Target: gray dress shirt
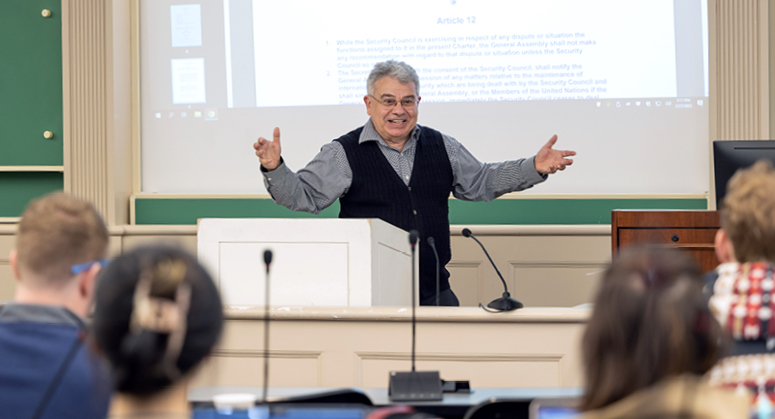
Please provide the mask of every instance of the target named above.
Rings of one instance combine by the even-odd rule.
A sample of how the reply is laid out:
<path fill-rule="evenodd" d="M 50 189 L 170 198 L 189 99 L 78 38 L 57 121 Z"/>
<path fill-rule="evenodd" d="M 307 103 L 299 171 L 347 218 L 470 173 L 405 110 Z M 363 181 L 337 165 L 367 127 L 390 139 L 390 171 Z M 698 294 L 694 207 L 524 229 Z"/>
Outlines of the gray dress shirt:
<path fill-rule="evenodd" d="M 304 168 L 294 173 L 283 163 L 271 172 L 262 170 L 265 186 L 275 202 L 292 210 L 309 212 L 317 214 L 347 193 L 352 181 L 352 172 L 344 149 L 339 142 L 333 141 L 324 145 L 314 159 Z M 452 137 L 443 134 L 443 139 L 453 172 L 453 194 L 455 198 L 471 201 L 489 201 L 509 192 L 524 190 L 544 181 L 546 177 L 535 170 L 534 157 L 496 163 L 481 163 L 461 144 Z M 416 146 L 422 126 L 417 125 L 401 152 L 390 146 L 379 136 L 370 118 L 365 125 L 358 142 L 376 141 L 387 160 L 405 184 L 409 184 L 414 163 Z"/>

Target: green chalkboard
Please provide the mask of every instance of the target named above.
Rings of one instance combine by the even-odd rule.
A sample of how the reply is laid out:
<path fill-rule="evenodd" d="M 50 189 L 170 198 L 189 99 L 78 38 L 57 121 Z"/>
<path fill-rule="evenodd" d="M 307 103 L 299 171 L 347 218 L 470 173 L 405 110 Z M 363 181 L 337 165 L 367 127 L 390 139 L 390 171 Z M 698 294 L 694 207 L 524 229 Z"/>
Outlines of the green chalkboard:
<path fill-rule="evenodd" d="M 450 200 L 450 224 L 487 225 L 553 225 L 610 224 L 612 209 L 684 209 L 703 210 L 707 209 L 707 201 L 702 199 L 526 199 L 501 199 L 491 202 L 468 202 L 457 200 Z M 270 199 L 163 199 L 137 198 L 135 202 L 135 224 L 195 224 L 198 218 L 300 218 L 315 217 L 330 218 L 337 217 L 339 210 L 338 202 L 317 216 L 306 213 L 297 213 L 275 204 Z"/>
<path fill-rule="evenodd" d="M 27 204 L 33 199 L 51 192 L 58 191 L 63 189 L 63 174 L 55 172 L 0 172 L 0 217 L 16 217 L 20 216 Z"/>
<path fill-rule="evenodd" d="M 0 166 L 32 165 L 37 166 L 61 166 L 63 162 L 63 145 L 62 141 L 63 117 L 61 25 L 61 0 L 1 0 L 0 5 L 0 128 Z M 50 131 L 54 133 L 53 139 L 44 139 L 43 131 Z M 43 9 L 51 10 L 51 17 L 45 18 L 41 13 Z"/>

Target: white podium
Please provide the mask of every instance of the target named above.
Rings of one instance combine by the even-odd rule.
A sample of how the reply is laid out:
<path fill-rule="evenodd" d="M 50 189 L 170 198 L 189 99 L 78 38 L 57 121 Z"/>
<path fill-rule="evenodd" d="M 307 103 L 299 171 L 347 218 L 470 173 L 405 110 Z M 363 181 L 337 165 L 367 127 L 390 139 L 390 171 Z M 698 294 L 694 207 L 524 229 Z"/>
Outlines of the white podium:
<path fill-rule="evenodd" d="M 265 271 L 262 253 L 269 248 L 273 253 L 270 275 L 270 306 L 411 306 L 411 274 L 413 268 L 419 282 L 419 250 L 412 267 L 408 233 L 379 219 L 200 219 L 198 225 L 198 259 L 211 273 L 219 288 L 225 305 L 264 305 Z M 419 304 L 419 290 L 416 298 Z"/>

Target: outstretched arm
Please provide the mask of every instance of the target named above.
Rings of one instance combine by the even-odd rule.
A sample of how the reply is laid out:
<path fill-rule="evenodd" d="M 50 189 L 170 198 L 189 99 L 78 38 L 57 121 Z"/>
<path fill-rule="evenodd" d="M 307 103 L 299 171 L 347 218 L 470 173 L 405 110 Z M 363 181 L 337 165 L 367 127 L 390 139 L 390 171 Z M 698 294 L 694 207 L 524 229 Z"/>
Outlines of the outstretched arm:
<path fill-rule="evenodd" d="M 539 151 L 536 155 L 534 160 L 536 169 L 539 173 L 546 174 L 552 174 L 564 170 L 568 166 L 572 164 L 574 160 L 565 158 L 576 155 L 576 151 L 564 150 L 556 150 L 552 148 L 557 141 L 558 137 L 555 134 Z"/>
<path fill-rule="evenodd" d="M 557 139 L 555 135 L 548 143 L 541 148 L 538 155 L 530 158 L 523 158 L 496 163 L 482 163 L 477 159 L 461 144 L 451 137 L 445 135 L 445 143 L 452 167 L 454 179 L 453 195 L 459 199 L 473 201 L 489 201 L 509 192 L 525 190 L 546 180 L 547 174 L 562 170 L 573 161 L 564 157 L 577 154 L 572 151 L 552 150 Z M 539 164 L 539 155 L 543 158 Z"/>

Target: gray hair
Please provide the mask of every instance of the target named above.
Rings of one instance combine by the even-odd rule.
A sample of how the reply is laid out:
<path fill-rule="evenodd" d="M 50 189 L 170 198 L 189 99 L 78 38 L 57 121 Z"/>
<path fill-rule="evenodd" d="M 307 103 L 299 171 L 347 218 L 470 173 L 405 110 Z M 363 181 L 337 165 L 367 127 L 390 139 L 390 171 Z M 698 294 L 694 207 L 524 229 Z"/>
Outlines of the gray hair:
<path fill-rule="evenodd" d="M 374 84 L 380 79 L 384 77 L 394 77 L 400 82 L 405 84 L 414 83 L 416 92 L 419 96 L 420 87 L 419 78 L 415 70 L 409 65 L 404 62 L 389 60 L 388 61 L 377 63 L 369 74 L 367 81 L 367 94 L 374 95 Z"/>

